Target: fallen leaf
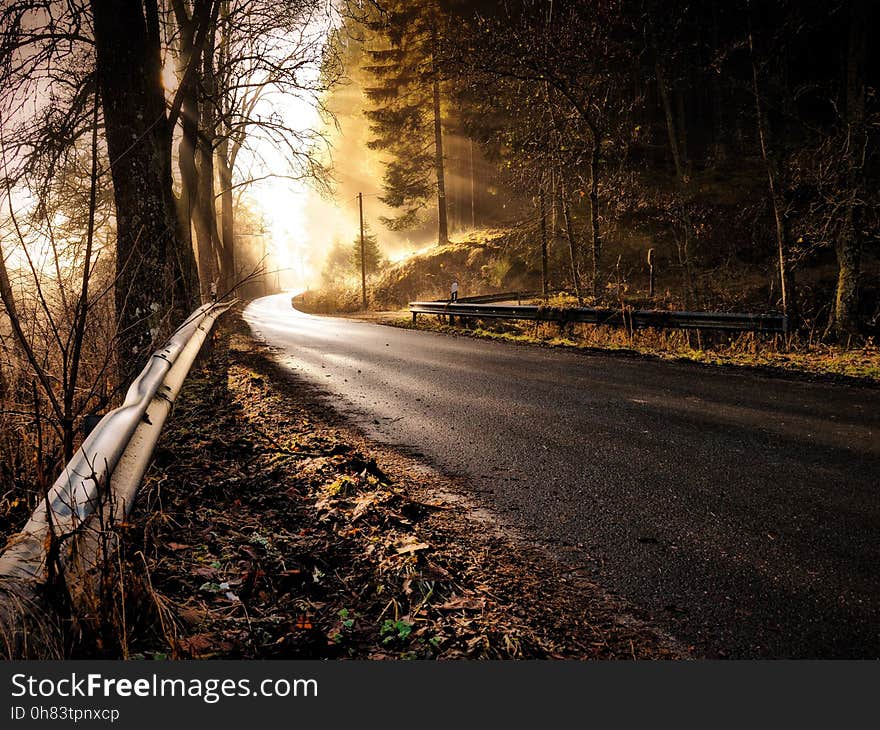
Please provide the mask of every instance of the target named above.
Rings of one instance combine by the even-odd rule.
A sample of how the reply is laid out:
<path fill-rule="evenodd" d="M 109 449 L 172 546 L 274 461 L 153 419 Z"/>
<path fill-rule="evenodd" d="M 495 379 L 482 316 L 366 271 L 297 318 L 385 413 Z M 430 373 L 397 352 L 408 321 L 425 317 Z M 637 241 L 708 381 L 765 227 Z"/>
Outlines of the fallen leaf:
<path fill-rule="evenodd" d="M 427 543 L 412 542 L 397 548 L 397 554 L 408 554 L 423 550 L 430 549 L 431 546 Z"/>
<path fill-rule="evenodd" d="M 179 643 L 181 649 L 195 657 L 204 654 L 214 647 L 215 640 L 211 635 L 205 634 L 197 634 L 180 640 Z"/>
<path fill-rule="evenodd" d="M 472 597 L 466 597 L 462 596 L 451 599 L 439 606 L 439 610 L 482 610 L 485 606 L 485 600 L 480 598 Z"/>

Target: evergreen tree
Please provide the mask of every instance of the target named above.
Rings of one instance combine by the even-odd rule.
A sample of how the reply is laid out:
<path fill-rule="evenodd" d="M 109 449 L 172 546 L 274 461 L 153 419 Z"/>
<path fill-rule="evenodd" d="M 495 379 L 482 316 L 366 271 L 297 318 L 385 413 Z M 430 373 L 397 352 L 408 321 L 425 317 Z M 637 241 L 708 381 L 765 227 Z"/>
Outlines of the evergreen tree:
<path fill-rule="evenodd" d="M 385 260 L 379 247 L 376 235 L 369 230 L 369 227 L 365 227 L 364 244 L 364 260 L 366 275 L 369 276 L 376 273 L 384 266 Z M 361 245 L 360 234 L 353 240 L 350 252 L 350 261 L 353 269 L 358 275 L 361 270 Z"/>
<path fill-rule="evenodd" d="M 383 203 L 402 211 L 396 218 L 382 218 L 382 223 L 393 230 L 411 229 L 423 222 L 425 210 L 433 199 L 437 200 L 438 243 L 442 244 L 448 241 L 441 110 L 441 71 L 437 60 L 442 16 L 435 0 L 406 1 L 394 0 L 384 4 L 382 16 L 369 24 L 377 43 L 386 47 L 367 51 L 372 64 L 366 67 L 377 83 L 365 90 L 374 108 L 366 112 L 373 135 L 369 148 L 387 153 Z"/>

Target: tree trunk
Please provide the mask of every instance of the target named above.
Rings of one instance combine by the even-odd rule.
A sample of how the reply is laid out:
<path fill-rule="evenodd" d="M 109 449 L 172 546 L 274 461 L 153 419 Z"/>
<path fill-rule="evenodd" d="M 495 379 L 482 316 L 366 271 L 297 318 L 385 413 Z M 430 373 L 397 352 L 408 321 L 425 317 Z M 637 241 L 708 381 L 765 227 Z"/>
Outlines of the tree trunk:
<path fill-rule="evenodd" d="M 197 149 L 197 157 L 199 174 L 196 207 L 197 214 L 195 219 L 200 257 L 200 274 L 203 301 L 209 301 L 220 283 L 221 251 L 222 246 L 218 236 L 214 190 L 214 154 L 213 150 L 216 134 L 216 116 L 212 102 L 214 97 L 215 84 L 214 71 L 214 29 L 210 29 L 202 54 L 202 84 L 204 93 L 209 102 L 201 105 L 200 128 Z M 205 273 L 201 273 L 201 263 L 204 258 Z"/>
<path fill-rule="evenodd" d="M 475 218 L 475 172 L 473 150 L 473 140 L 469 138 L 469 167 L 470 189 L 470 221 L 472 230 L 476 229 Z"/>
<path fill-rule="evenodd" d="M 217 170 L 220 201 L 220 281 L 221 293 L 231 292 L 238 281 L 239 272 L 236 271 L 234 233 L 234 205 L 232 187 L 232 179 L 237 145 L 230 149 L 230 132 L 228 116 L 220 126 L 221 136 L 215 147 L 216 153 L 215 162 Z M 218 51 L 218 64 L 221 69 L 228 63 L 229 47 L 229 0 L 221 0 L 221 14 L 223 21 L 220 26 L 220 37 Z M 229 115 L 231 110 L 227 108 L 229 100 L 224 93 L 217 97 L 224 108 L 224 114 Z"/>
<path fill-rule="evenodd" d="M 180 227 L 181 244 L 192 248 L 193 244 L 192 229 L 197 217 L 196 209 L 199 181 L 199 176 L 196 164 L 196 152 L 198 141 L 199 104 L 197 94 L 197 78 L 192 75 L 181 90 L 183 97 L 181 108 L 181 137 L 178 147 L 178 166 L 181 177 L 181 190 L 179 199 Z M 201 289 L 204 293 L 205 261 L 201 238 L 197 236 L 198 270 Z M 189 62 L 192 49 L 190 44 L 188 48 L 182 49 L 180 66 L 185 69 Z"/>
<path fill-rule="evenodd" d="M 221 285 L 224 291 L 230 290 L 236 283 L 237 273 L 235 269 L 234 224 L 232 181 L 232 169 L 229 163 L 229 145 L 228 138 L 224 137 L 219 142 L 216 159 L 218 171 L 218 180 L 220 187 L 221 209 L 221 252 L 220 257 Z"/>
<path fill-rule="evenodd" d="M 866 143 L 865 116 L 865 71 L 868 16 L 868 4 L 866 0 L 851 0 L 849 39 L 846 74 L 846 117 L 849 140 L 849 168 L 846 193 L 848 197 L 844 215 L 844 223 L 836 248 L 839 269 L 835 303 L 835 334 L 838 341 L 843 343 L 859 333 L 859 316 L 858 307 L 862 244 L 860 225 L 862 210 L 859 202 L 863 185 L 862 157 Z"/>
<path fill-rule="evenodd" d="M 679 252 L 679 260 L 684 272 L 684 309 L 690 309 L 692 297 L 692 289 L 689 254 L 691 247 L 693 228 L 689 208 L 689 181 L 679 144 L 679 139 L 672 110 L 669 92 L 660 62 L 655 63 L 656 78 L 666 123 L 667 133 L 676 174 L 676 185 L 678 189 L 682 211 L 683 233 L 683 244 L 678 246 Z"/>
<path fill-rule="evenodd" d="M 576 100 L 571 94 L 564 94 L 588 128 L 591 137 L 590 184 L 589 198 L 590 204 L 590 228 L 592 261 L 591 292 L 595 299 L 599 293 L 599 274 L 601 262 L 601 251 L 602 243 L 599 213 L 598 185 L 599 175 L 601 136 L 600 129 L 595 119 L 584 105 Z M 544 88 L 545 102 L 547 103 L 554 130 L 556 129 L 555 109 L 549 84 L 545 83 Z M 562 197 L 563 211 L 566 215 L 566 223 L 568 224 L 566 208 L 568 204 L 566 200 L 563 180 L 563 192 Z M 551 138 L 554 149 L 559 143 L 555 131 Z"/>
<path fill-rule="evenodd" d="M 157 44 L 150 39 L 142 5 L 124 0 L 92 0 L 98 77 L 104 113 L 106 142 L 112 166 L 117 230 L 117 276 L 115 290 L 120 375 L 125 382 L 134 372 L 153 344 L 190 313 L 196 302 L 195 263 L 191 248 L 181 244 L 172 188 L 170 142 L 161 77 L 161 63 Z M 146 0 L 148 18 L 156 14 L 155 0 Z"/>
<path fill-rule="evenodd" d="M 601 261 L 601 254 L 602 244 L 599 215 L 598 179 L 599 157 L 599 141 L 594 134 L 591 154 L 590 173 L 590 190 L 589 194 L 590 212 L 592 265 L 591 292 L 594 298 L 598 298 L 599 292 L 599 276 Z"/>
<path fill-rule="evenodd" d="M 198 131 L 198 89 L 197 78 L 192 74 L 186 75 L 186 70 L 192 58 L 194 37 L 196 25 L 183 0 L 172 0 L 172 6 L 179 30 L 179 53 L 177 67 L 178 76 L 181 80 L 179 92 L 181 99 L 181 139 L 178 145 L 178 167 L 181 177 L 181 192 L 176 204 L 180 226 L 179 232 L 182 243 L 192 246 L 192 221 L 195 193 L 197 186 L 197 173 L 195 159 L 195 153 Z"/>
<path fill-rule="evenodd" d="M 438 201 L 438 244 L 442 245 L 448 242 L 447 206 L 446 201 L 442 133 L 440 99 L 440 83 L 439 76 L 435 71 L 433 79 L 433 114 L 435 149 L 435 161 Z"/>
<path fill-rule="evenodd" d="M 560 194 L 562 210 L 569 250 L 572 283 L 577 300 L 579 305 L 582 305 L 582 295 L 580 281 L 578 259 L 578 248 L 571 219 L 564 178 L 560 178 Z"/>
<path fill-rule="evenodd" d="M 786 227 L 780 208 L 779 196 L 777 188 L 774 164 L 768 153 L 767 138 L 763 109 L 759 92 L 757 69 L 754 53 L 754 45 L 751 31 L 749 31 L 748 40 L 752 71 L 753 91 L 755 100 L 757 127 L 762 159 L 767 174 L 770 199 L 774 217 L 777 242 L 777 260 L 779 273 L 782 311 L 785 316 L 789 314 L 788 300 L 789 286 L 788 265 L 786 261 Z"/>
<path fill-rule="evenodd" d="M 213 209 L 214 204 L 213 189 L 213 155 L 209 145 L 200 140 L 197 150 L 198 174 L 193 215 L 198 254 L 199 277 L 202 301 L 210 301 L 212 293 L 212 284 L 218 280 L 218 261 L 219 245 L 216 229 L 216 219 Z"/>
<path fill-rule="evenodd" d="M 558 190 L 558 183 L 555 172 L 551 169 L 549 174 L 550 180 L 550 230 L 549 251 L 553 251 L 557 250 L 560 236 Z"/>
<path fill-rule="evenodd" d="M 548 297 L 548 242 L 547 227 L 546 196 L 545 183 L 543 178 L 540 184 L 540 219 L 541 241 L 541 270 L 542 296 L 545 301 Z"/>
<path fill-rule="evenodd" d="M 205 22 L 211 7 L 203 0 L 197 3 L 192 16 L 182 0 L 173 0 L 172 4 L 180 31 L 179 73 L 181 78 L 181 115 L 182 135 L 178 150 L 178 162 L 182 181 L 179 207 L 182 217 L 181 238 L 191 246 L 193 226 L 196 233 L 196 248 L 201 298 L 203 302 L 209 302 L 217 272 L 217 253 L 216 216 L 213 210 L 213 157 L 214 117 L 212 103 L 200 104 L 199 96 L 200 90 L 199 75 L 194 69 L 189 73 L 184 73 L 193 64 L 202 65 L 201 88 L 209 101 L 213 96 L 213 74 L 214 28 L 207 29 L 203 46 L 199 49 L 195 49 L 196 33 L 199 25 L 198 16 Z"/>

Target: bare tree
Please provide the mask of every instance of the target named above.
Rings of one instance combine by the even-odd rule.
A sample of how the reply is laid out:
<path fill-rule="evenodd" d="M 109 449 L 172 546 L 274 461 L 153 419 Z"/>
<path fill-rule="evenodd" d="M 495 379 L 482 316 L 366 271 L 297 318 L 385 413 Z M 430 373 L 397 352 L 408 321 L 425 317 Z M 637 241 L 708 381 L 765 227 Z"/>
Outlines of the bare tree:
<path fill-rule="evenodd" d="M 325 38 L 330 19 L 326 5 L 318 0 L 288 0 L 279 4 L 260 0 L 224 0 L 218 21 L 215 60 L 210 77 L 212 115 L 211 124 L 202 126 L 201 135 L 214 149 L 221 211 L 219 255 L 222 281 L 227 288 L 239 273 L 234 269 L 235 253 L 234 192 L 270 177 L 312 181 L 320 187 L 328 184 L 328 170 L 323 162 L 326 141 L 316 129 L 299 126 L 296 119 L 287 119 L 272 109 L 272 100 L 286 95 L 323 110 L 322 94 L 340 78 L 340 69 L 318 74 L 325 56 Z M 282 155 L 286 168 L 279 169 L 278 160 L 262 160 L 260 149 L 270 145 Z M 325 64 L 324 69 L 335 69 L 334 64 Z"/>

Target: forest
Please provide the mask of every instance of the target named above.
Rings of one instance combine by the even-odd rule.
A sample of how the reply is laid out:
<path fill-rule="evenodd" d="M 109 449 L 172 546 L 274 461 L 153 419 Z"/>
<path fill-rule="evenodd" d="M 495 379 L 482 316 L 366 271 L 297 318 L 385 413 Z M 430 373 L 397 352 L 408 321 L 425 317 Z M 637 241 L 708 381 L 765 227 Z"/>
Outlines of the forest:
<path fill-rule="evenodd" d="M 412 242 L 489 242 L 502 253 L 447 248 L 447 261 L 402 262 L 372 280 L 377 305 L 393 307 L 428 293 L 442 297 L 445 285 L 429 291 L 423 276 L 436 276 L 446 264 L 477 286 L 568 292 L 578 301 L 645 303 L 650 269 L 661 273 L 653 305 L 681 309 L 733 309 L 784 312 L 796 328 L 845 345 L 875 334 L 878 313 L 875 186 L 877 113 L 872 71 L 877 65 L 864 31 L 877 16 L 870 3 L 628 2 L 386 3 L 366 21 L 345 22 L 332 36 L 346 76 L 326 97 L 343 131 L 376 153 L 384 241 L 406 232 Z M 345 192 L 357 184 L 344 164 L 339 166 Z M 332 269 L 324 274 L 331 287 L 339 272 Z M 346 161 L 359 152 L 343 145 Z"/>
<path fill-rule="evenodd" d="M 252 299 L 288 285 L 335 311 L 402 309 L 413 298 L 446 299 L 452 280 L 468 295 L 519 289 L 546 303 L 699 311 L 777 312 L 788 316 L 789 333 L 772 344 L 786 352 L 817 346 L 824 352 L 875 354 L 880 317 L 880 108 L 877 93 L 878 54 L 868 35 L 880 20 L 880 6 L 868 0 L 705 0 L 470 0 L 0 0 L 0 533 L 17 529 L 72 455 L 92 422 L 119 402 L 149 356 L 199 305 L 217 299 Z M 272 219 L 299 218 L 290 241 L 278 237 Z M 284 209 L 297 194 L 307 203 Z"/>

